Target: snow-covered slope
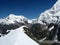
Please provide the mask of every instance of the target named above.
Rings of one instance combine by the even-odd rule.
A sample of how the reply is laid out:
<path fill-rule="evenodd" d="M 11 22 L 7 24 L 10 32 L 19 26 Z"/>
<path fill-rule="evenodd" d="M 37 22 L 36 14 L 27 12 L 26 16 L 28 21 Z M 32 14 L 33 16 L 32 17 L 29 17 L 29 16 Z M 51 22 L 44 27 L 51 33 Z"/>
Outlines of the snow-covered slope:
<path fill-rule="evenodd" d="M 12 31 L 8 34 L 4 36 L 0 37 L 0 45 L 39 45 L 37 43 L 30 38 L 24 33 L 23 28 L 24 26 L 21 27 L 14 30 L 10 30 Z"/>
<path fill-rule="evenodd" d="M 8 33 L 7 35 L 0 37 L 0 45 L 39 45 L 36 42 L 31 39 L 24 33 L 24 31 L 23 31 L 23 26 L 20 27 L 20 24 L 22 24 L 23 23 L 26 27 L 27 25 L 34 24 L 34 23 L 41 23 L 41 24 L 46 24 L 46 23 L 49 24 L 49 23 L 57 23 L 57 24 L 60 24 L 60 0 L 57 1 L 56 4 L 53 5 L 53 6 L 51 9 L 47 10 L 40 14 L 40 16 L 37 19 L 32 19 L 32 20 L 30 20 L 27 18 L 23 16 L 18 16 L 13 14 L 11 14 L 5 18 L 3 19 L 0 19 L 0 33 L 3 32 L 3 30 L 6 30 L 11 28 L 12 29 L 12 27 L 14 27 L 14 29 L 13 30 L 10 30 L 10 33 Z M 11 26 L 13 26 L 11 27 Z M 18 26 L 16 27 L 16 26 Z M 11 24 L 11 25 L 10 24 Z M 9 25 L 10 25 L 10 26 Z M 7 28 L 8 27 L 8 28 Z M 17 28 L 18 27 L 18 28 Z M 2 31 L 1 31 L 2 30 Z"/>
<path fill-rule="evenodd" d="M 43 23 L 41 24 L 46 23 L 60 23 L 60 0 L 57 0 L 57 1 L 53 6 L 51 9 L 47 10 L 40 14 L 39 18 L 38 19 L 38 23 Z"/>
<path fill-rule="evenodd" d="M 13 24 L 17 22 L 22 23 L 26 23 L 24 22 L 29 20 L 27 18 L 23 16 L 19 16 L 12 14 L 9 15 L 9 16 L 3 19 L 0 19 L 0 24 L 7 24 L 8 25 L 13 23 Z"/>
<path fill-rule="evenodd" d="M 3 19 L 0 19 L 0 34 L 2 35 L 8 31 L 9 30 L 11 31 L 6 35 L 0 37 L 0 45 L 38 45 L 38 44 L 25 34 L 23 30 L 23 25 L 26 25 L 27 27 L 27 25 L 32 23 L 32 20 L 30 20 L 23 16 L 19 16 L 12 14 L 10 14 L 10 15 Z M 4 33 L 3 34 L 3 32 L 4 32 Z"/>
<path fill-rule="evenodd" d="M 31 20 L 23 16 L 19 16 L 12 14 L 11 14 L 5 18 L 4 19 L 0 19 L 0 24 L 8 24 L 8 25 L 12 23 L 13 24 L 17 22 L 26 24 L 27 23 L 31 23 L 29 24 L 35 23 L 39 23 L 43 24 L 48 23 L 59 23 L 60 21 L 60 0 L 56 0 L 58 1 L 52 6 L 52 8 L 45 11 L 41 13 L 39 17 L 37 19 L 33 19 Z"/>
<path fill-rule="evenodd" d="M 29 20 L 27 18 L 23 16 L 19 16 L 12 14 L 11 14 L 7 17 L 5 18 L 14 22 L 16 22 L 25 23 L 23 22 Z"/>

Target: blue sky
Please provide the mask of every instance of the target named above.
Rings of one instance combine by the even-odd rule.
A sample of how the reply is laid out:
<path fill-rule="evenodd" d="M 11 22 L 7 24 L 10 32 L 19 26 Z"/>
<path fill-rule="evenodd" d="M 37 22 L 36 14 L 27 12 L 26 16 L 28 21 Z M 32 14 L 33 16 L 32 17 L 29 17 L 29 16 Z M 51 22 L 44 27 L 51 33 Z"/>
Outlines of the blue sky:
<path fill-rule="evenodd" d="M 22 15 L 28 18 L 32 19 L 33 18 L 37 18 L 41 13 L 42 12 L 50 8 L 54 5 L 57 0 L 0 0 L 0 18 L 3 18 L 9 15 L 10 14 Z"/>

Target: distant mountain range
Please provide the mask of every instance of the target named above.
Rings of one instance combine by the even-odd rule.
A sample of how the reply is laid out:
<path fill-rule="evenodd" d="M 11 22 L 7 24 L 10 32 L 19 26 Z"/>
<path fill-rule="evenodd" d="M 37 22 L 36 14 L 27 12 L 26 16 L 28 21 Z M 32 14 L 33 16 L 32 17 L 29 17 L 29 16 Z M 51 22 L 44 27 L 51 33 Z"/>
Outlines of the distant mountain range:
<path fill-rule="evenodd" d="M 53 6 L 52 8 L 45 11 L 41 13 L 39 17 L 35 19 L 29 19 L 23 16 L 19 16 L 12 14 L 11 14 L 5 18 L 4 19 L 0 19 L 0 35 L 1 33 L 0 37 L 2 34 L 4 37 L 4 34 L 7 34 L 12 30 L 17 30 L 17 32 L 19 28 L 24 29 L 20 27 L 25 26 L 29 28 L 32 27 L 30 26 L 36 23 L 42 24 L 43 25 L 47 25 L 52 24 L 50 23 L 57 24 L 60 28 L 60 0 L 57 0 L 57 1 Z M 19 34 L 21 34 L 21 31 L 20 33 L 18 32 L 19 33 L 14 32 L 18 35 Z M 4 40 L 5 39 L 0 39 L 0 40 Z M 14 34 L 13 32 L 12 34 Z M 20 38 L 19 36 L 18 38 Z M 23 32 L 24 34 L 24 31 Z M 6 36 L 7 36 L 8 35 L 6 35 Z M 16 36 L 15 35 L 15 37 L 16 37 Z M 2 36 L 2 38 L 3 38 L 3 37 Z M 7 38 L 6 37 L 6 39 L 7 39 Z M 17 41 L 18 41 L 18 40 L 17 39 Z M 8 42 L 8 41 L 7 40 L 7 42 Z M 1 43 L 1 45 L 2 45 L 2 44 Z"/>

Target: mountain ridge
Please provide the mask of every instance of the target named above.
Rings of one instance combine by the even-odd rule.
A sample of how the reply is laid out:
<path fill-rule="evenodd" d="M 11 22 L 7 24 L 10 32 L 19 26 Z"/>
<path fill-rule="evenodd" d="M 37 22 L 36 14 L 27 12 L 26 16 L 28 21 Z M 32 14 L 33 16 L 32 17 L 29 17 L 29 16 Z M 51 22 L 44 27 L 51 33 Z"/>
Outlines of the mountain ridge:
<path fill-rule="evenodd" d="M 15 41 L 18 38 L 17 43 L 15 45 L 19 44 L 18 45 L 21 44 L 21 42 L 19 43 L 18 41 L 20 41 L 19 39 L 21 39 L 21 37 L 20 36 L 22 36 L 23 38 L 28 39 L 23 36 L 23 35 L 25 35 L 24 33 L 24 31 L 21 32 L 21 30 L 23 30 L 23 27 L 22 26 L 26 26 L 27 28 L 30 28 L 32 24 L 35 24 L 35 23 L 40 23 L 40 24 L 43 24 L 43 26 L 47 24 L 54 23 L 53 25 L 51 24 L 50 26 L 52 25 L 53 28 L 52 28 L 52 31 L 54 33 L 54 31 L 53 30 L 57 30 L 54 28 L 55 23 L 59 25 L 60 24 L 60 0 L 57 0 L 57 2 L 53 6 L 51 9 L 49 9 L 41 13 L 40 16 L 37 19 L 29 19 L 23 16 L 17 16 L 17 15 L 11 14 L 5 18 L 4 19 L 0 19 L 0 33 L 1 33 L 1 35 L 3 35 L 4 37 L 1 36 L 0 40 L 5 40 L 5 39 L 3 39 L 5 36 L 8 36 L 9 37 L 8 35 L 11 34 L 11 31 L 14 31 L 14 30 L 17 31 L 16 33 L 16 36 L 15 37 L 13 36 Z M 13 34 L 15 34 L 15 32 L 12 32 L 12 35 L 9 35 L 12 36 Z M 38 33 L 39 31 L 37 31 L 34 29 L 34 30 L 32 29 L 33 31 L 36 31 Z M 5 42 L 7 44 L 8 40 Z M 39 24 L 38 24 L 38 27 L 39 27 Z M 34 35 L 31 33 L 31 35 Z M 11 41 L 10 38 L 8 38 Z M 4 45 L 3 43 L 0 43 Z M 35 34 L 38 35 L 34 32 Z M 51 27 L 49 27 L 51 29 Z M 23 33 L 23 35 L 21 35 Z M 5 35 L 6 33 L 7 35 Z M 16 36 L 18 36 L 17 38 Z M 23 41 L 24 39 L 22 39 Z M 10 31 L 10 34 L 9 31 Z M 50 34 L 48 35 L 49 36 Z M 8 42 L 11 43 L 11 42 Z M 45 31 L 43 30 L 43 31 Z M 17 33 L 17 32 L 19 32 Z M 19 35 L 19 34 L 21 34 Z M 46 26 L 45 26 L 46 27 Z M 33 27 L 34 28 L 34 27 Z M 57 27 L 58 28 L 58 27 Z M 37 29 L 37 28 L 36 28 Z M 29 30 L 30 31 L 30 30 Z M 28 31 L 27 32 L 28 32 Z M 9 34 L 8 33 L 9 33 Z M 4 35 L 5 35 L 5 36 Z M 27 36 L 27 35 L 26 35 Z M 39 35 L 40 36 L 40 35 Z M 12 38 L 12 37 L 11 37 Z M 28 37 L 29 38 L 29 37 Z M 55 37 L 54 37 L 55 38 Z M 7 38 L 6 38 L 7 39 Z M 16 39 L 15 39 L 16 38 Z M 60 38 L 59 38 L 60 39 Z M 40 41 L 40 40 L 39 41 Z M 24 44 L 23 45 L 24 45 Z M 33 44 L 32 44 L 33 45 Z"/>
<path fill-rule="evenodd" d="M 52 8 L 47 10 L 40 14 L 39 18 L 38 19 L 38 23 L 43 22 L 41 23 L 46 23 L 50 24 L 51 23 L 55 23 L 60 24 L 59 21 L 60 23 L 60 14 L 59 16 L 60 12 L 60 0 L 57 0 L 57 1 L 53 6 Z"/>

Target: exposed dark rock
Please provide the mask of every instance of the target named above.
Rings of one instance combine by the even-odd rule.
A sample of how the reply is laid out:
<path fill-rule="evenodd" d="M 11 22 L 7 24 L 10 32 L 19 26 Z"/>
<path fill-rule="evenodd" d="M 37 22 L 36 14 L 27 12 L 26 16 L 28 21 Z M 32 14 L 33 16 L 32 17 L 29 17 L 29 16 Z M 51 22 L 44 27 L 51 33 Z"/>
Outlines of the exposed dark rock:
<path fill-rule="evenodd" d="M 47 38 L 47 40 L 54 40 L 55 35 L 57 35 L 58 27 L 58 25 L 56 24 L 51 23 L 48 27 L 48 29 L 52 27 L 53 26 L 55 27 L 50 31 L 48 31 Z"/>
<path fill-rule="evenodd" d="M 57 38 L 59 42 L 60 40 L 60 26 L 58 29 Z"/>
<path fill-rule="evenodd" d="M 0 34 L 2 34 L 5 35 L 8 34 L 13 29 L 19 28 L 20 26 L 24 25 L 23 23 L 18 23 L 17 21 L 15 24 L 9 24 L 9 25 L 6 25 L 6 24 L 0 24 Z M 9 31 L 8 30 L 9 30 Z M 7 32 L 8 31 L 8 32 Z"/>
<path fill-rule="evenodd" d="M 47 34 L 47 29 L 43 30 L 45 26 L 38 23 L 34 24 L 30 27 L 28 28 L 24 27 L 24 30 L 29 32 L 26 33 L 29 33 L 31 35 L 32 34 L 35 38 L 39 40 L 40 39 L 44 38 Z M 42 27 L 43 27 L 43 28 L 42 29 Z"/>

